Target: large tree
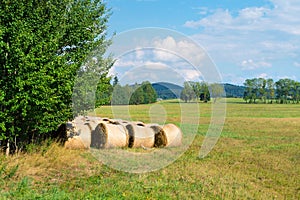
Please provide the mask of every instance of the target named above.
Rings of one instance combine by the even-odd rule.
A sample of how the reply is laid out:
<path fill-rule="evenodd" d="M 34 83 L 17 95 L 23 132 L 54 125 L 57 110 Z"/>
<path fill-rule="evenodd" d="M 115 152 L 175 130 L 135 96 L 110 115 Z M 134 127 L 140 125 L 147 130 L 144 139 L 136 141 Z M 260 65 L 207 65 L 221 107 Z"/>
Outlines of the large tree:
<path fill-rule="evenodd" d="M 106 75 L 110 65 L 103 61 L 102 57 L 108 44 L 106 37 L 106 25 L 108 18 L 108 11 L 101 0 L 2 0 L 0 4 L 0 107 L 0 141 L 2 145 L 8 141 L 14 141 L 15 146 L 42 138 L 48 135 L 62 123 L 72 117 L 72 96 L 74 81 L 78 71 L 84 72 L 82 65 L 93 50 L 98 46 L 96 60 L 98 61 L 97 76 L 100 80 Z"/>
<path fill-rule="evenodd" d="M 269 99 L 269 103 L 273 103 L 273 99 L 275 98 L 275 87 L 274 80 L 270 78 L 266 80 L 267 94 L 267 99 Z"/>
<path fill-rule="evenodd" d="M 144 104 L 155 103 L 157 99 L 157 94 L 156 92 L 149 81 L 146 81 L 142 83 L 141 87 L 143 91 L 144 100 L 143 102 Z"/>
<path fill-rule="evenodd" d="M 190 100 L 195 99 L 196 96 L 194 92 L 193 87 L 192 87 L 190 82 L 184 82 L 184 86 L 182 91 L 180 95 L 180 99 L 186 101 L 184 102 L 192 101 Z"/>
<path fill-rule="evenodd" d="M 208 83 L 204 82 L 201 82 L 200 84 L 201 88 L 200 93 L 200 100 L 206 103 L 209 101 L 210 101 L 210 96 L 209 87 Z"/>

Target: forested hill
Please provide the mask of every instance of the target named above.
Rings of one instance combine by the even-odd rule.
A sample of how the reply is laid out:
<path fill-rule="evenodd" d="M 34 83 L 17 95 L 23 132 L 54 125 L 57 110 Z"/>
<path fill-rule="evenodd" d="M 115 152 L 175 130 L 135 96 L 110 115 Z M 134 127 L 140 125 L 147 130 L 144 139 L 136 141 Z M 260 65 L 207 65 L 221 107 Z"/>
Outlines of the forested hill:
<path fill-rule="evenodd" d="M 244 93 L 245 89 L 245 87 L 244 86 L 240 86 L 226 83 L 227 84 L 223 84 L 226 94 L 226 97 L 234 97 L 243 98 Z"/>
<path fill-rule="evenodd" d="M 152 85 L 155 90 L 157 94 L 158 98 L 165 99 L 170 99 L 179 98 L 180 96 L 181 90 L 182 92 L 183 87 L 175 84 L 164 82 L 159 82 L 157 83 L 153 83 Z M 226 96 L 229 97 L 237 97 L 242 98 L 244 94 L 245 88 L 244 86 L 239 86 L 231 84 L 225 83 L 223 85 L 226 92 Z"/>
<path fill-rule="evenodd" d="M 164 82 L 159 82 L 157 83 L 153 83 L 152 86 L 156 92 L 158 97 L 158 98 L 165 99 L 171 99 L 180 98 L 180 94 L 183 88 L 183 87 L 170 83 Z"/>

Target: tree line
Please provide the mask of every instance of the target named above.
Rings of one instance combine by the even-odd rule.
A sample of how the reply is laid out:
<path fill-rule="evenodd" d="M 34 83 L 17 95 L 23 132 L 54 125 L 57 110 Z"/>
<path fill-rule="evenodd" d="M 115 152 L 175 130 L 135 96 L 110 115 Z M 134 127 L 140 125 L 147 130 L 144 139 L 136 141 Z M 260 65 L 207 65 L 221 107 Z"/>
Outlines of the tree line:
<path fill-rule="evenodd" d="M 294 80 L 286 78 L 285 79 L 281 79 L 275 82 L 273 79 L 255 78 L 251 78 L 253 79 L 246 79 L 243 85 L 247 88 L 245 90 L 243 99 L 248 103 L 256 103 L 259 101 L 263 103 L 277 103 L 281 104 L 292 103 L 299 103 L 300 99 L 300 83 Z"/>
<path fill-rule="evenodd" d="M 180 95 L 180 99 L 186 102 L 189 102 L 193 100 L 199 100 L 205 103 L 206 103 L 212 99 L 213 97 L 215 102 L 217 98 L 224 96 L 224 89 L 222 85 L 216 83 L 210 84 L 206 82 L 195 82 L 187 81 L 189 82 L 184 82 L 183 89 Z"/>
<path fill-rule="evenodd" d="M 132 105 L 147 104 L 156 102 L 157 98 L 157 94 L 156 92 L 149 81 L 145 81 L 140 84 L 135 83 L 137 84 L 131 86 L 127 85 L 123 86 L 120 85 L 117 77 L 115 77 L 113 83 L 112 87 L 113 89 L 111 96 L 111 101 L 109 102 L 113 105 Z"/>

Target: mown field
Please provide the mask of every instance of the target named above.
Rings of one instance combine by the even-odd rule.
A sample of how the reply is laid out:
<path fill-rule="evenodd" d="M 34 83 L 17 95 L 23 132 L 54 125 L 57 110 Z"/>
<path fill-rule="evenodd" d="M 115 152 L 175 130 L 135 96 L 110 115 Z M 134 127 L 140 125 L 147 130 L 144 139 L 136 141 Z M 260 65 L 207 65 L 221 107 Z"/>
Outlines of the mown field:
<path fill-rule="evenodd" d="M 46 142 L 42 147 L 30 146 L 27 153 L 21 153 L 10 157 L 0 156 L 0 199 L 300 199 L 300 105 L 294 104 L 283 105 L 275 104 L 245 104 L 239 99 L 228 99 L 227 104 L 226 119 L 222 133 L 217 144 L 207 157 L 199 159 L 199 151 L 210 122 L 211 112 L 211 104 L 200 103 L 200 125 L 195 138 L 189 149 L 178 159 L 170 165 L 157 171 L 139 174 L 128 173 L 112 169 L 95 159 L 88 151 L 78 150 L 66 150 L 56 143 Z M 181 118 L 180 107 L 176 101 L 163 101 L 156 104 L 158 112 L 163 107 L 167 113 L 166 122 L 178 124 Z M 130 116 L 133 120 L 151 122 L 149 111 L 153 105 L 129 106 Z M 102 107 L 96 111 L 99 116 L 114 117 L 109 107 Z M 188 108 L 192 104 L 180 104 Z"/>

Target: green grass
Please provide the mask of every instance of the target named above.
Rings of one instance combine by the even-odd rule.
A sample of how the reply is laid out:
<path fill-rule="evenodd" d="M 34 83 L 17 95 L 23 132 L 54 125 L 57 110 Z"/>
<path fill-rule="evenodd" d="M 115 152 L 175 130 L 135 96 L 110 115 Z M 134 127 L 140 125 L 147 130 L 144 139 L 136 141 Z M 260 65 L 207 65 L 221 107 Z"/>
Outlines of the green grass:
<path fill-rule="evenodd" d="M 102 164 L 93 157 L 89 152 L 76 150 L 66 150 L 56 144 L 46 148 L 41 147 L 40 151 L 36 150 L 32 152 L 8 157 L 0 156 L 0 199 L 300 199 L 300 105 L 295 104 L 283 105 L 243 104 L 241 99 L 228 99 L 227 104 L 226 119 L 222 134 L 217 144 L 207 157 L 203 159 L 198 158 L 199 151 L 210 122 L 211 104 L 200 104 L 200 124 L 195 139 L 188 150 L 172 164 L 158 171 L 142 174 L 132 174 L 112 169 Z M 96 110 L 98 115 L 107 117 L 128 118 L 139 121 L 150 122 L 162 116 L 152 116 L 148 113 L 154 105 L 167 113 L 166 122 L 180 125 L 182 110 L 187 111 L 183 113 L 188 118 L 193 116 L 196 106 L 192 104 L 181 104 L 182 109 L 176 101 L 164 101 L 157 104 L 133 106 L 129 107 L 130 115 L 124 114 L 126 106 L 114 108 L 114 114 L 110 107 L 102 107 Z M 189 108 L 194 110 L 188 112 Z"/>

